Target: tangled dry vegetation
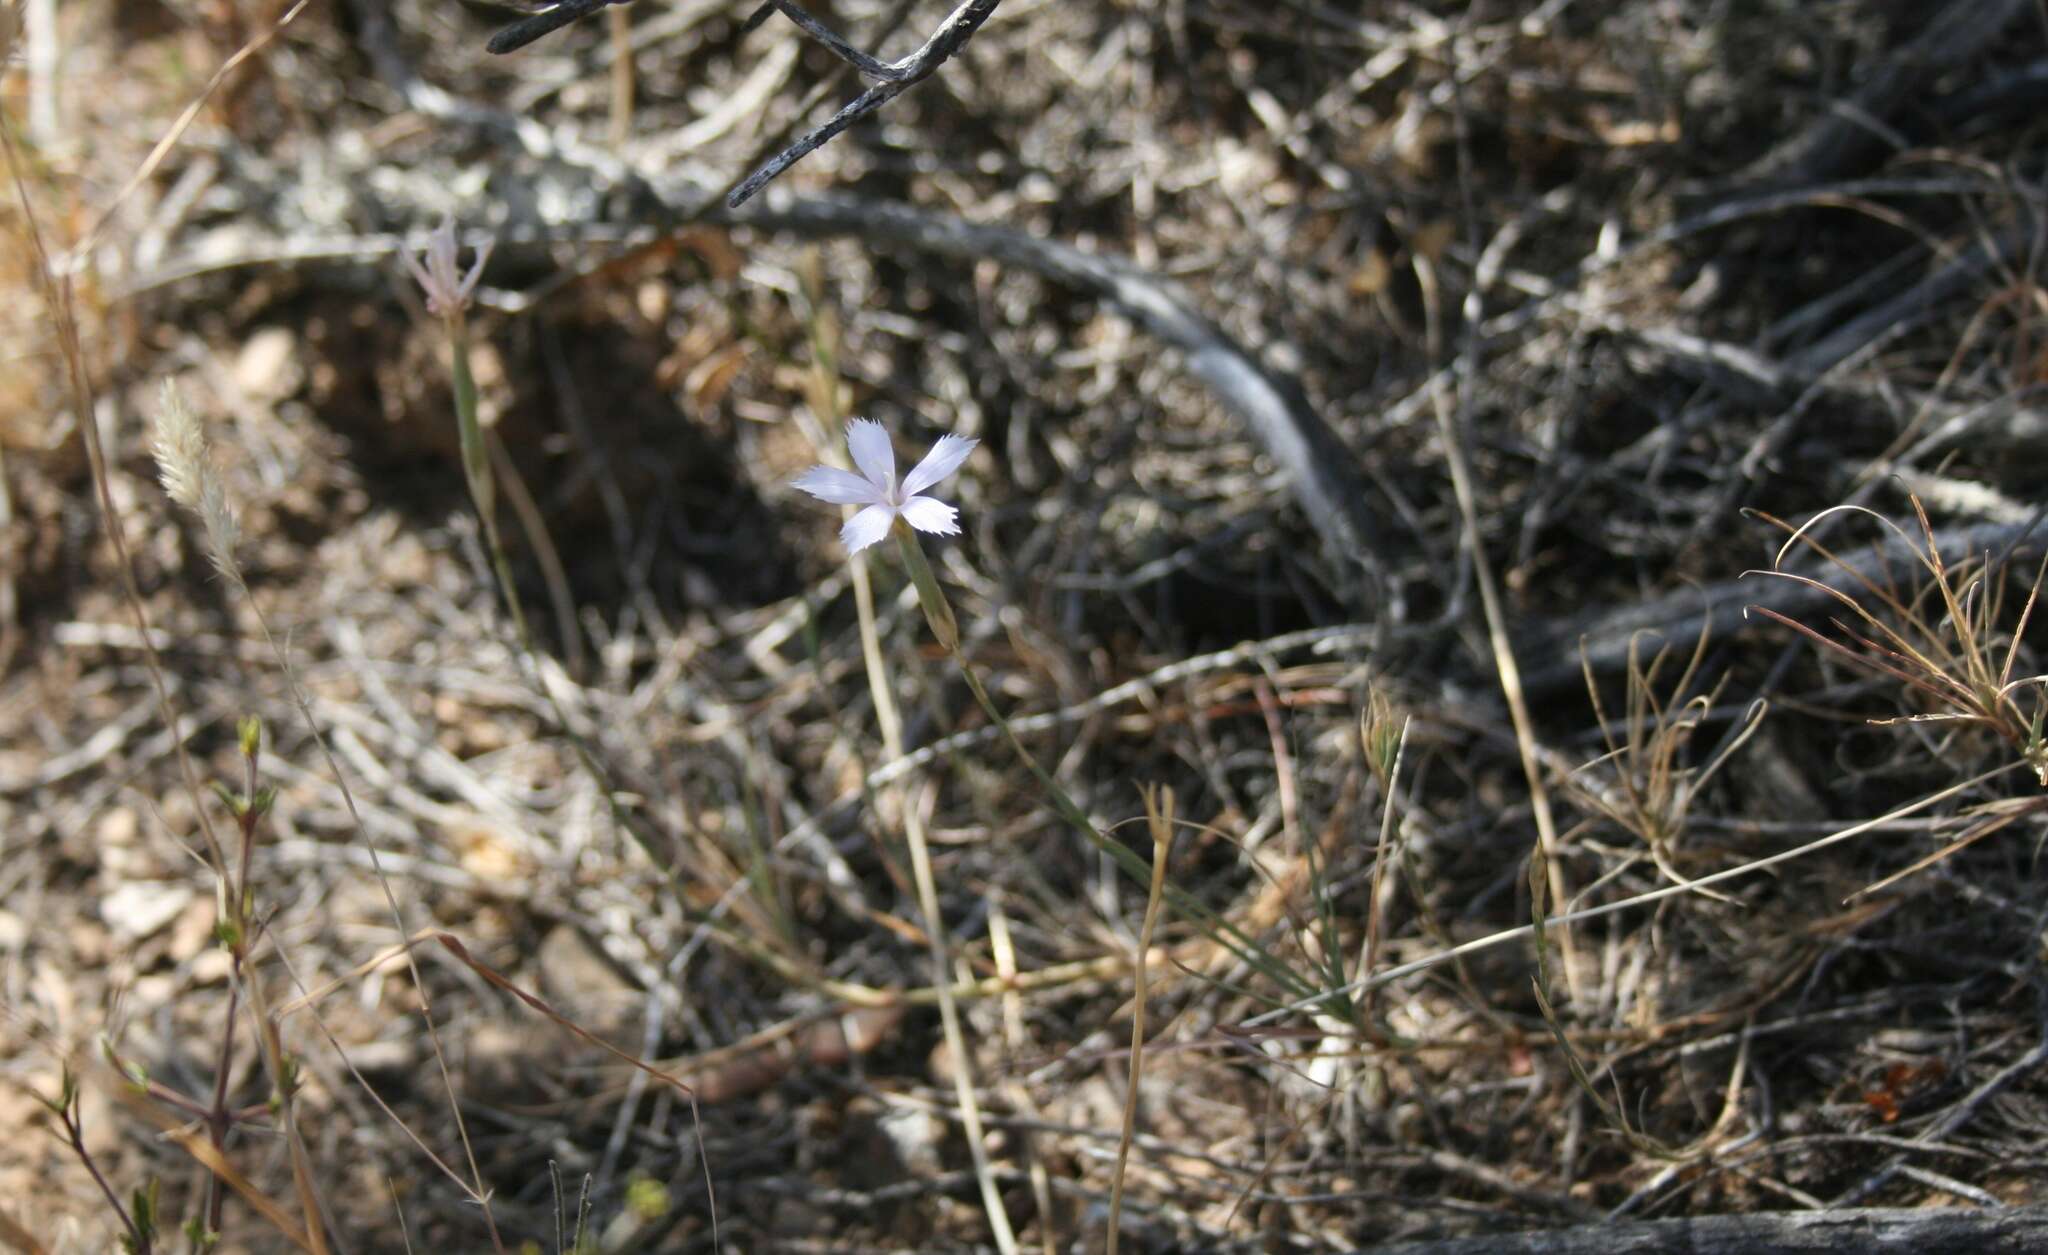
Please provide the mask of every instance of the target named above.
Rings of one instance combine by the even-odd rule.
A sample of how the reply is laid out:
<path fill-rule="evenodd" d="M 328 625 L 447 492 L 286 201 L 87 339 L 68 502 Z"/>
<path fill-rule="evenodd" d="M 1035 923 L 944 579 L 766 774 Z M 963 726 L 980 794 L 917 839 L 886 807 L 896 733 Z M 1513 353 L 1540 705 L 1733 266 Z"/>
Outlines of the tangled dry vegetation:
<path fill-rule="evenodd" d="M 29 1250 L 108 1250 L 154 1181 L 162 1250 L 196 1217 L 230 1250 L 1094 1250 L 1116 1226 L 1124 1250 L 1327 1251 L 1521 1231 L 1616 1235 L 1622 1222 L 1853 1208 L 2023 1208 L 2048 1184 L 2039 533 L 2048 340 L 2041 115 L 2048 14 L 2023 0 L 1339 4 L 1312 0 L 1008 0 L 953 59 L 733 211 L 722 194 L 860 89 L 840 61 L 779 16 L 751 29 L 739 0 L 640 0 L 496 58 L 483 44 L 518 13 L 440 0 L 30 0 L 0 98 L 11 135 L 0 419 L 0 1129 L 0 1238 Z M 883 419 L 907 451 L 954 431 L 982 442 L 950 490 L 965 534 L 928 547 L 963 638 L 949 653 L 890 548 L 854 579 L 829 513 L 787 487 L 850 413 Z M 442 325 L 400 262 L 445 215 L 492 252 L 466 320 L 480 429 L 464 451 Z M 149 448 L 169 382 L 192 410 L 240 526 L 235 579 L 213 569 L 205 527 L 165 495 Z M 901 57 L 946 17 L 937 0 L 841 0 L 820 13 L 862 47 Z M 977 683 L 1054 785 L 1036 777 L 977 699 Z M 472 504 L 477 474 L 496 486 L 489 530 Z M 919 905 L 927 856 L 944 938 Z"/>

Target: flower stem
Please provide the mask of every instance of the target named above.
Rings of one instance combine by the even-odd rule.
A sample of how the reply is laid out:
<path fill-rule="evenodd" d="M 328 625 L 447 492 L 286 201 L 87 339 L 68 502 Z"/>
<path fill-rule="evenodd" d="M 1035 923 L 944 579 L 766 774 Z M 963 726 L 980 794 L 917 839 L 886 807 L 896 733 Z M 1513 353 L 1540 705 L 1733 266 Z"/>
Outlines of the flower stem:
<path fill-rule="evenodd" d="M 983 1196 L 984 1208 L 999 1250 L 1005 1255 L 1014 1255 L 1019 1247 L 989 1160 L 972 1077 L 972 1061 L 953 992 L 950 949 L 922 819 L 906 791 L 899 788 L 904 827 L 920 909 L 924 916 L 944 1039 L 952 1060 L 952 1072 L 965 1135 Z M 897 520 L 898 543 L 935 634 L 957 655 L 958 629 L 933 574 L 907 524 Z M 885 730 L 885 748 L 893 757 L 902 754 L 900 727 L 884 677 L 872 669 L 879 666 L 879 651 L 869 651 L 870 680 Z M 872 636 L 872 626 L 864 623 L 864 636 Z"/>

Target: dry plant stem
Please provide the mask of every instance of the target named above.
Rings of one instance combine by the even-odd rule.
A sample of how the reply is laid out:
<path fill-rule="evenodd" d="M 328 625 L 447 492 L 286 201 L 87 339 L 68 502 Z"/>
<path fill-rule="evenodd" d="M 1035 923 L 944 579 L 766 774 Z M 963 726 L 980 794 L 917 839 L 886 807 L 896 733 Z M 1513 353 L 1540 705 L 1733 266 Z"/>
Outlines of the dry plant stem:
<path fill-rule="evenodd" d="M 17 539 L 11 542 L 5 552 L 0 554 L 0 669 L 5 667 L 17 645 L 19 628 L 16 573 L 23 565 L 20 553 L 21 540 Z M 18 536 L 13 527 L 13 510 L 4 449 L 0 449 L 0 535 L 12 538 Z"/>
<path fill-rule="evenodd" d="M 431 937 L 456 958 L 489 983 L 503 990 L 590 1046 L 601 1050 L 640 1072 L 674 1087 L 695 1105 L 692 1090 L 677 1078 L 599 1037 L 556 1010 L 544 1000 L 522 988 L 470 954 L 462 941 L 451 933 L 429 931 Z"/>
<path fill-rule="evenodd" d="M 2021 643 L 2036 606 L 2043 577 L 2048 575 L 2048 557 L 2044 557 L 2001 663 L 1992 642 L 2003 602 L 2003 574 L 1987 556 L 1976 564 L 1965 561 L 1958 577 L 1973 564 L 1979 568 L 1956 587 L 1921 501 L 1911 498 L 1927 549 L 1920 550 L 1896 523 L 1862 506 L 1841 506 L 1825 511 L 1796 530 L 1776 519 L 1769 520 L 1792 531 L 1769 573 L 1816 590 L 1851 611 L 1866 626 L 1869 636 L 1836 618 L 1836 627 L 1862 648 L 1858 651 L 1774 610 L 1757 606 L 1758 611 L 1862 668 L 1886 676 L 1925 696 L 1938 710 L 1908 717 L 1908 721 L 1955 720 L 1984 724 L 2006 742 L 2048 783 L 2048 744 L 2043 737 L 2044 709 L 2038 694 L 2033 712 L 2022 709 L 2013 694 L 2019 688 L 2040 686 L 2048 677 L 2013 678 Z M 1824 521 L 1844 511 L 1869 515 L 1904 542 L 1911 557 L 1928 572 L 1940 613 L 1931 620 L 1921 608 L 1923 597 L 1903 597 L 1888 571 L 1876 575 L 1861 573 L 1810 535 Z M 1899 626 L 1879 617 L 1856 598 L 1818 579 L 1781 570 L 1786 552 L 1802 542 L 1853 579 Z"/>
<path fill-rule="evenodd" d="M 318 1248 L 312 1235 L 299 1229 L 288 1212 L 268 1196 L 231 1162 L 216 1150 L 209 1140 L 183 1116 L 172 1116 L 151 1103 L 140 1101 L 125 1084 L 122 1096 L 128 1100 L 131 1108 L 158 1127 L 166 1140 L 177 1146 L 203 1168 L 226 1182 L 248 1206 L 270 1224 L 293 1247 L 304 1251 L 327 1250 L 323 1238 Z"/>
<path fill-rule="evenodd" d="M 350 785 L 319 724 L 283 644 L 278 640 L 262 607 L 251 594 L 247 599 L 266 643 L 286 681 L 291 698 L 333 776 L 355 832 L 362 836 L 387 906 L 401 937 L 407 932 L 404 916 L 373 842 L 369 840 Z M 444 1089 L 447 1093 L 458 1133 L 468 1158 L 473 1181 L 465 1182 L 451 1173 L 451 1178 L 480 1206 L 495 1250 L 503 1249 L 489 1200 L 475 1159 L 433 1015 L 426 984 L 409 949 L 405 955 L 413 985 L 421 1000 L 421 1010 Z M 281 1082 L 282 1073 L 271 1053 L 281 1015 L 268 1005 L 259 982 L 249 981 L 251 1013 L 259 1019 L 259 1043 L 288 1116 L 291 1109 L 290 1087 Z M 252 844 L 250 830 L 244 827 L 240 883 L 245 886 Z M 241 987 L 242 961 L 237 955 L 233 970 L 238 982 L 231 992 L 231 998 Z M 249 797 L 255 797 L 255 761 L 249 759 Z M 314 1243 L 325 1243 L 320 1226 L 308 1220 Z M 295 1150 L 301 1154 L 296 1129 L 287 1120 L 287 1128 Z M 248 594 L 237 569 L 227 567 L 234 583 Z M 245 887 L 228 899 L 232 903 L 245 902 Z M 347 1060 L 338 1042 L 329 1035 L 329 1043 Z M 429 1157 L 446 1172 L 446 1166 L 429 1151 Z M 232 563 L 232 554 L 216 556 L 226 563 Z M 224 1081 L 226 1060 L 224 1046 L 222 1077 Z M 295 1154 L 295 1177 L 301 1167 Z M 378 1105 L 391 1115 L 379 1097 Z M 243 921 L 244 937 L 249 936 Z"/>
<path fill-rule="evenodd" d="M 151 178 L 204 108 L 208 100 L 239 66 L 258 52 L 295 20 L 312 0 L 297 1 L 268 29 L 237 50 L 214 72 L 196 98 L 185 109 L 94 222 L 82 241 L 71 251 L 74 258 L 89 256 L 107 225 L 127 198 Z"/>
<path fill-rule="evenodd" d="M 1546 785 L 1538 757 L 1533 726 L 1493 572 L 1479 524 L 1476 497 L 1446 373 L 1438 371 L 1430 382 L 1431 398 L 1452 481 L 1501 689 L 1508 705 L 1524 776 L 1529 790 L 1538 839 L 1532 856 L 1539 866 L 1532 869 L 1532 889 L 1547 889 L 1550 899 L 1561 904 L 1570 901 L 1569 889 L 1557 852 L 1557 836 Z M 1426 307 L 1433 356 L 1441 356 L 1441 320 L 1440 293 L 1433 265 L 1419 255 L 1414 264 Z M 1567 985 L 1576 1001 L 1580 996 L 1575 948 L 1569 929 L 1558 934 Z M 1466 311 L 1468 325 L 1477 325 L 1476 288 L 1473 307 Z M 1544 919 L 1542 901 L 1531 903 L 1535 919 Z"/>
<path fill-rule="evenodd" d="M 905 989 L 883 988 L 819 978 L 815 973 L 780 955 L 733 941 L 736 950 L 790 984 L 860 1009 L 936 1005 L 942 995 L 958 1000 L 998 998 L 1010 993 L 1031 994 L 1075 984 L 1119 979 L 1129 968 L 1129 960 L 1119 954 L 1031 969 L 1009 977 L 998 975 L 972 979 L 955 978 L 943 985 Z M 403 956 L 404 952 L 439 935 L 427 928 L 361 963 L 351 971 L 293 999 L 277 1010 L 281 1019 L 310 1008 L 340 988 Z M 1147 962 L 1192 963 L 1194 952 L 1184 947 L 1173 952 L 1156 952 L 1147 956 Z"/>
<path fill-rule="evenodd" d="M 1027 1048 L 1023 1022 L 1023 998 L 1014 984 L 1020 976 L 1008 918 L 999 894 L 991 899 L 988 920 L 991 954 L 997 977 L 1012 985 L 1001 996 L 1005 1041 L 1013 1057 L 1022 1056 Z M 1049 1175 L 1037 1135 L 1020 1125 L 1016 1128 L 1027 1165 L 1038 1222 L 1038 1234 L 1042 1255 L 1057 1255 L 1059 1242 Z M 1003 1081 L 1003 1093 L 1014 1114 L 1026 1121 L 1041 1118 L 1028 1091 L 1013 1072 Z"/>
<path fill-rule="evenodd" d="M 944 1038 L 952 1058 L 952 1074 L 963 1127 L 993 1235 L 1001 1255 L 1016 1255 L 1018 1245 L 990 1160 L 972 1076 L 972 1060 L 951 987 L 950 947 L 937 894 L 926 836 L 915 803 L 907 797 L 900 799 L 916 888 L 925 919 Z"/>
<path fill-rule="evenodd" d="M 392 920 L 401 937 L 407 934 L 409 927 L 374 842 L 370 840 L 348 779 L 319 724 L 282 642 L 275 636 L 266 614 L 252 596 L 249 602 L 265 641 L 278 663 L 294 703 L 334 779 L 354 831 L 361 837 Z M 433 1012 L 427 985 L 409 948 L 404 951 L 410 978 L 420 1001 L 420 1011 L 459 1137 L 468 1159 L 473 1180 L 463 1181 L 407 1128 L 406 1132 L 481 1210 L 495 1250 L 502 1250 L 488 1191 L 485 1187 L 475 1159 Z M 402 1128 L 406 1126 L 372 1090 L 376 1104 Z M 331 1033 L 327 1035 L 331 1048 L 346 1061 L 344 1049 Z M 271 1013 L 281 1023 L 288 1009 L 273 1009 Z M 304 1003 L 304 995 L 286 1008 Z"/>
<path fill-rule="evenodd" d="M 577 621 L 576 608 L 563 561 L 536 502 L 501 440 L 487 431 L 484 438 L 498 478 L 504 485 L 507 504 L 511 507 L 541 569 L 564 653 L 564 665 L 570 674 L 580 679 L 587 674 L 583 636 Z"/>
<path fill-rule="evenodd" d="M 1147 961 L 1161 907 L 1174 821 L 1174 795 L 1170 789 L 1158 790 L 1146 789 L 1143 794 L 1147 822 L 1154 844 L 1153 867 L 1134 966 L 1133 1020 L 1128 1081 L 1108 1209 L 1106 1248 L 1108 1255 L 1116 1255 L 1119 1245 L 1125 1174 L 1133 1137 L 1143 1069 L 1147 992 Z"/>
<path fill-rule="evenodd" d="M 944 1039 L 953 1063 L 952 1071 L 962 1122 L 991 1230 L 1002 1255 L 1016 1255 L 1018 1243 L 988 1157 L 985 1135 L 972 1077 L 972 1061 L 952 990 L 953 976 L 948 938 L 939 901 L 921 814 L 912 799 L 899 788 L 897 797 L 930 952 Z M 901 723 L 883 665 L 871 594 L 858 600 L 864 659 L 886 753 L 891 758 L 902 756 Z M 853 557 L 856 592 L 868 583 L 861 558 Z M 905 550 L 915 550 L 915 542 L 903 538 Z M 826 389 L 836 395 L 836 377 Z M 899 522 L 899 539 L 908 530 Z"/>
<path fill-rule="evenodd" d="M 1393 858 L 1394 819 L 1397 808 L 1396 790 L 1413 719 L 1403 718 L 1393 755 L 1382 782 L 1383 802 L 1380 829 L 1373 870 L 1366 936 L 1363 942 L 1358 976 L 1369 979 L 1378 963 L 1386 910 L 1385 892 L 1386 870 Z M 1361 1031 L 1369 1030 L 1378 987 L 1367 987 L 1360 998 L 1358 1017 Z M 1369 766 L 1373 766 L 1374 747 L 1362 719 L 1361 740 Z"/>
<path fill-rule="evenodd" d="M 189 1112 L 206 1127 L 216 1159 L 224 1162 L 225 1133 L 243 1116 L 226 1108 L 226 1089 L 232 1065 L 235 1017 L 238 1006 L 246 1000 L 256 1024 L 260 1052 L 269 1071 L 288 1140 L 299 1155 L 293 1159 L 295 1184 L 302 1198 L 324 1208 L 324 1202 L 302 1170 L 303 1149 L 294 1115 L 295 1081 L 285 1070 L 277 1017 L 267 1005 L 267 991 L 249 959 L 265 931 L 256 913 L 252 884 L 252 859 L 258 828 L 274 797 L 259 788 L 259 759 L 263 731 L 260 719 L 244 719 L 238 733 L 244 760 L 244 791 L 239 799 L 224 793 L 236 818 L 240 841 L 237 866 L 231 873 L 222 868 L 217 909 L 231 965 L 231 980 L 212 1104 L 208 1108 L 151 1082 L 149 1089 L 155 1097 Z M 177 436 L 168 435 L 162 418 L 154 452 L 172 498 L 201 515 L 207 529 L 210 557 L 221 579 L 246 598 L 250 594 L 234 555 L 232 509 L 205 486 L 209 475 L 205 444 L 189 414 L 182 415 Z M 267 617 L 251 596 L 250 606 L 323 752 L 327 749 L 287 658 L 271 632 Z M 222 1175 L 216 1172 L 209 1180 L 205 1211 L 212 1231 L 219 1232 L 222 1222 Z M 327 758 L 345 798 L 349 797 L 347 783 L 330 753 Z M 174 393 L 168 393 L 164 405 L 182 407 Z M 307 1245 L 324 1237 L 316 1224 Z M 289 962 L 280 948 L 279 958 L 289 970 Z M 258 1208 L 268 1219 L 274 1213 Z"/>
<path fill-rule="evenodd" d="M 26 224 L 43 298 L 60 345 L 95 488 L 95 497 L 115 560 L 119 581 L 143 642 L 146 665 L 219 887 L 226 900 L 236 901 L 245 890 L 236 880 L 210 819 L 198 772 L 185 743 L 178 711 L 172 699 L 135 578 L 132 559 L 112 496 L 109 461 L 101 444 L 94 404 L 68 285 L 58 282 L 22 172 L 11 126 L 0 112 L 0 152 L 4 152 Z M 316 1255 L 326 1255 L 320 1200 L 295 1122 L 284 1061 L 259 978 L 248 982 L 245 992 L 269 1078 L 281 1099 L 281 1116 L 286 1132 L 296 1189 Z"/>
<path fill-rule="evenodd" d="M 244 966 L 248 943 L 254 940 L 256 922 L 250 918 L 250 903 L 244 898 L 229 903 L 229 918 L 232 923 L 232 940 L 229 950 L 235 980 L 230 985 L 219 1051 L 216 1061 L 212 1102 L 204 1117 L 208 1136 L 216 1150 L 225 1153 L 226 1136 L 234 1120 L 228 1106 L 228 1087 L 233 1061 L 240 984 L 246 977 Z M 240 883 L 247 884 L 261 813 L 253 800 L 259 796 L 258 758 L 245 731 L 243 742 L 245 768 L 243 797 L 247 803 L 236 816 L 240 840 L 239 861 Z M 222 1233 L 225 1198 L 224 1183 L 216 1176 L 208 1176 L 204 1210 L 208 1231 Z"/>
<path fill-rule="evenodd" d="M 255 917 L 253 900 L 245 883 L 238 897 L 228 900 L 229 919 L 234 927 L 231 951 L 231 991 L 238 992 L 248 1005 L 261 1052 L 266 1063 L 288 1145 L 295 1186 L 305 1212 L 304 1221 L 311 1250 L 320 1255 L 327 1253 L 325 1229 L 326 1208 L 315 1183 L 296 1117 L 296 1082 L 284 1051 L 277 1021 L 262 975 L 249 960 L 263 931 Z M 247 866 L 247 854 L 254 828 L 244 828 L 244 870 Z"/>
<path fill-rule="evenodd" d="M 630 10 L 624 7 L 612 7 L 608 13 L 608 22 L 613 50 L 610 84 L 611 88 L 609 143 L 614 154 L 622 154 L 631 134 L 635 94 L 635 68 L 632 47 Z"/>
<path fill-rule="evenodd" d="M 236 990 L 231 984 L 226 1011 L 223 1016 L 221 1045 L 216 1061 L 216 1079 L 213 1095 L 213 1106 L 208 1112 L 206 1121 L 209 1137 L 217 1150 L 225 1151 L 225 1137 L 230 1120 L 227 1104 L 227 1087 L 234 1056 L 234 1029 L 238 998 Z M 216 1177 L 208 1177 L 206 1209 L 208 1230 L 217 1233 L 222 1232 L 224 1199 L 221 1181 Z"/>
<path fill-rule="evenodd" d="M 227 1088 L 233 1053 L 235 1010 L 245 991 L 266 1058 L 278 1060 L 274 1090 L 287 1136 L 294 1146 L 293 1170 L 303 1198 L 313 1187 L 309 1178 L 299 1179 L 306 1164 L 294 1114 L 297 1084 L 292 1069 L 286 1067 L 275 1014 L 268 1004 L 262 979 L 251 960 L 266 931 L 256 913 L 253 893 L 248 886 L 257 832 L 268 805 L 259 791 L 260 722 L 248 721 L 242 731 L 245 790 L 235 813 L 240 841 L 237 882 L 243 889 L 223 902 L 226 946 L 232 963 L 229 999 L 211 1106 L 202 1119 L 214 1151 L 224 1159 L 226 1135 L 235 1118 L 227 1106 Z M 223 1225 L 223 1178 L 217 1174 L 209 1176 L 206 1203 L 209 1229 L 218 1234 Z M 308 1236 L 318 1250 L 324 1248 L 323 1213 L 308 1213 Z"/>
<path fill-rule="evenodd" d="M 2006 828 L 2022 819 L 2048 810 L 2048 799 L 2035 798 L 2019 800 L 1989 811 L 1988 817 L 1980 821 L 1955 840 L 1904 868 L 1858 890 L 1849 896 L 1848 902 L 1882 891 L 1925 870 L 1983 839 Z"/>

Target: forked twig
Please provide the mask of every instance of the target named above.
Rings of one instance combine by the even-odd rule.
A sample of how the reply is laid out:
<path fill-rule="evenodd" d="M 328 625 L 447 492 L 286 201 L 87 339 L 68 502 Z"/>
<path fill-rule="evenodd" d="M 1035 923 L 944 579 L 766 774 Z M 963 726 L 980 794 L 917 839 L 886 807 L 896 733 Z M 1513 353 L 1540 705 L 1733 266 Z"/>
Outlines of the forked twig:
<path fill-rule="evenodd" d="M 964 0 L 919 49 L 898 61 L 884 62 L 857 50 L 790 0 L 766 0 L 750 22 L 762 21 L 770 7 L 783 13 L 805 31 L 865 75 L 880 80 L 821 125 L 797 140 L 743 181 L 727 198 L 727 208 L 738 208 L 780 174 L 866 116 L 876 112 L 959 52 L 997 8 L 1001 0 Z"/>
<path fill-rule="evenodd" d="M 823 123 L 798 139 L 746 178 L 727 198 L 727 208 L 738 208 L 784 171 L 931 74 L 963 48 L 1000 4 L 1001 0 L 963 0 L 917 50 L 896 61 L 885 61 L 862 51 L 791 0 L 764 0 L 742 26 L 742 35 L 760 25 L 778 11 L 831 52 L 876 83 Z M 556 0 L 548 9 L 501 29 L 486 45 L 491 54 L 507 54 L 611 5 L 632 0 Z"/>

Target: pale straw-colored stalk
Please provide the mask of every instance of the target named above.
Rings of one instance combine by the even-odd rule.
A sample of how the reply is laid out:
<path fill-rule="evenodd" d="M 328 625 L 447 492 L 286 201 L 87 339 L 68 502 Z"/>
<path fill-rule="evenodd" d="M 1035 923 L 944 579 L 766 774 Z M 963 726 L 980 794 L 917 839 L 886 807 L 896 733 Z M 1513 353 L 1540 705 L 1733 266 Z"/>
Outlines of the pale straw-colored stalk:
<path fill-rule="evenodd" d="M 933 981 L 961 1119 L 992 1235 L 1002 1255 L 1016 1255 L 1018 1244 L 986 1147 L 985 1131 L 973 1077 L 973 1061 L 959 1013 L 949 940 L 939 900 L 922 816 L 903 787 L 891 787 L 900 814 L 933 968 Z M 904 754 L 901 717 L 896 707 L 881 646 L 870 576 L 864 554 L 853 554 L 850 561 L 865 667 L 886 757 L 892 760 Z M 836 348 L 815 290 L 818 280 L 814 258 L 808 279 L 814 360 L 813 410 L 806 425 L 819 457 L 843 465 L 825 432 L 839 420 Z M 900 518 L 896 525 L 900 537 L 912 536 L 911 529 Z M 904 546 L 915 550 L 915 539 L 905 539 Z"/>
<path fill-rule="evenodd" d="M 1134 962 L 1133 1018 L 1127 1089 L 1111 1188 L 1106 1235 L 1106 1255 L 1116 1255 L 1119 1247 L 1126 1167 L 1133 1140 L 1142 1079 L 1146 1024 L 1148 957 L 1162 905 L 1166 871 L 1173 833 L 1175 802 L 1171 789 L 1147 789 L 1142 792 L 1148 827 L 1154 844 L 1152 874 Z"/>

